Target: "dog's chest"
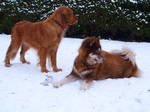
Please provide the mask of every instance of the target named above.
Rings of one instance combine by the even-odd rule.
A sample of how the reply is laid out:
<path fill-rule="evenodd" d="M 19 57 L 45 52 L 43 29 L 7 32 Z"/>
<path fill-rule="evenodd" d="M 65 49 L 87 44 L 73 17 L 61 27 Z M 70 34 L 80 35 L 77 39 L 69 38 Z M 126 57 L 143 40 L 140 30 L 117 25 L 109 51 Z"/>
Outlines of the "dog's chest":
<path fill-rule="evenodd" d="M 81 78 L 83 79 L 87 77 L 92 77 L 94 73 L 95 69 L 95 66 L 89 66 L 85 64 L 85 63 L 80 60 L 77 59 L 77 61 L 76 59 L 73 67 L 73 70 L 76 74 L 77 75 Z"/>

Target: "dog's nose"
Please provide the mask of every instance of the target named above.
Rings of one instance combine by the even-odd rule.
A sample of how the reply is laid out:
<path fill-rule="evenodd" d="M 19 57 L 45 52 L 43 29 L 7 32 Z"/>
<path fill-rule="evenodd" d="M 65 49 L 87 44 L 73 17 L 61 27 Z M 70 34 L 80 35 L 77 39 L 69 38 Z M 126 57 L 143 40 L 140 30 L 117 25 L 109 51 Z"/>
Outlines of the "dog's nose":
<path fill-rule="evenodd" d="M 107 60 L 104 58 L 101 60 L 104 62 Z"/>

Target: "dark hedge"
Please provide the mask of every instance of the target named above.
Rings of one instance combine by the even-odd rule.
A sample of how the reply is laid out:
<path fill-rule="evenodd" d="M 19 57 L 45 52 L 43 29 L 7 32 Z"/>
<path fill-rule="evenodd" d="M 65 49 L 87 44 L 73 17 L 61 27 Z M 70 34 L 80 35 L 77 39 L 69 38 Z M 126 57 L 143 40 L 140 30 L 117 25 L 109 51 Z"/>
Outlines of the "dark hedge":
<path fill-rule="evenodd" d="M 5 0 L 1 0 L 0 3 L 0 33 L 10 34 L 12 26 L 17 22 L 24 20 L 27 20 L 33 22 L 37 22 L 45 19 L 49 17 L 55 9 L 59 7 L 64 5 L 69 7 L 73 10 L 75 15 L 78 16 L 78 23 L 72 26 L 71 25 L 66 33 L 67 38 L 68 37 L 77 38 L 84 38 L 87 36 L 100 36 L 105 39 L 121 40 L 126 41 L 145 41 L 150 42 L 150 1 L 148 0 L 133 0 L 133 2 L 130 2 L 130 0 L 113 0 L 113 2 L 110 0 Z"/>

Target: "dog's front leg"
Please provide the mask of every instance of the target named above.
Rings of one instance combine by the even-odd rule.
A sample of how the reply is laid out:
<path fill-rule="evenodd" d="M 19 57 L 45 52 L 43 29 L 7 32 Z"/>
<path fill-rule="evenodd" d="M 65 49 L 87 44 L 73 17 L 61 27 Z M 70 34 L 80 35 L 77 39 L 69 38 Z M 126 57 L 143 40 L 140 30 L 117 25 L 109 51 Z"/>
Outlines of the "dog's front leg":
<path fill-rule="evenodd" d="M 51 52 L 51 62 L 53 69 L 54 72 L 58 72 L 63 70 L 62 69 L 58 69 L 57 66 L 57 53 L 58 47 L 54 48 Z"/>
<path fill-rule="evenodd" d="M 73 82 L 79 79 L 80 78 L 76 77 L 72 74 L 71 74 L 67 76 L 63 79 L 57 82 L 54 82 L 53 85 L 55 88 L 58 88 L 63 85 L 67 83 Z"/>
<path fill-rule="evenodd" d="M 91 79 L 84 79 L 82 84 L 80 88 L 80 90 L 84 90 L 85 91 L 89 89 L 91 85 L 93 80 Z"/>

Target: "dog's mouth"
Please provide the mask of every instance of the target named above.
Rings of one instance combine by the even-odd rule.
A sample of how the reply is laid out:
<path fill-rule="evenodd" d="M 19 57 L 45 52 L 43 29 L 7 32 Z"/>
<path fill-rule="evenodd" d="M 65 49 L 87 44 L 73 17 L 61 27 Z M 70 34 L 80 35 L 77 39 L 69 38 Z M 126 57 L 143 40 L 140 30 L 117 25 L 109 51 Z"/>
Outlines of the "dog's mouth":
<path fill-rule="evenodd" d="M 72 24 L 76 24 L 78 22 L 78 18 L 77 20 Z"/>
<path fill-rule="evenodd" d="M 94 61 L 97 63 L 101 63 L 105 62 L 106 59 L 105 58 L 97 59 L 95 57 Z"/>
<path fill-rule="evenodd" d="M 79 21 L 77 20 L 75 21 L 74 21 L 70 24 L 68 25 L 73 25 L 77 23 Z"/>
<path fill-rule="evenodd" d="M 70 25 L 73 25 L 77 23 L 78 22 L 78 18 L 76 16 L 71 23 Z"/>
<path fill-rule="evenodd" d="M 105 58 L 92 53 L 90 53 L 88 59 L 87 57 L 87 62 L 91 65 L 98 63 L 103 63 L 105 60 Z"/>

